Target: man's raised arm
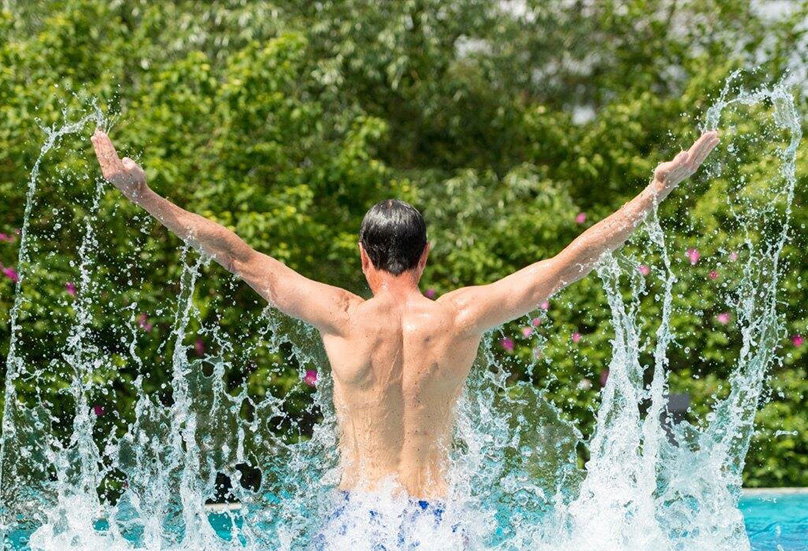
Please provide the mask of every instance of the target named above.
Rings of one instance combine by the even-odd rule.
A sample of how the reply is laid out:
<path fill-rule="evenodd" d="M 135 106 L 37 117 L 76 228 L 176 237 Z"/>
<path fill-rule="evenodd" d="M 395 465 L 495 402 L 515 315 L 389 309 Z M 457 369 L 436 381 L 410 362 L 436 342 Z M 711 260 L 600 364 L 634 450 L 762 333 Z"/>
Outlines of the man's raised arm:
<path fill-rule="evenodd" d="M 92 140 L 104 177 L 132 201 L 143 208 L 175 234 L 201 252 L 209 256 L 229 271 L 243 279 L 272 305 L 288 315 L 300 319 L 329 334 L 341 335 L 348 327 L 348 309 L 363 299 L 345 290 L 308 279 L 271 257 L 254 250 L 232 231 L 199 215 L 184 210 L 152 191 L 147 185 L 144 171 L 129 158 L 120 159 L 109 137 L 98 129 Z"/>
<path fill-rule="evenodd" d="M 718 142 L 717 132 L 707 132 L 700 137 L 687 152 L 683 151 L 673 160 L 658 166 L 651 183 L 637 196 L 613 214 L 589 228 L 553 258 L 537 262 L 492 284 L 459 289 L 441 297 L 440 301 L 450 301 L 457 310 L 458 324 L 471 334 L 481 333 L 524 315 L 537 308 L 540 303 L 561 289 L 587 275 L 594 267 L 603 254 L 614 250 L 626 241 L 653 208 L 671 192 L 680 182 L 693 174 Z"/>

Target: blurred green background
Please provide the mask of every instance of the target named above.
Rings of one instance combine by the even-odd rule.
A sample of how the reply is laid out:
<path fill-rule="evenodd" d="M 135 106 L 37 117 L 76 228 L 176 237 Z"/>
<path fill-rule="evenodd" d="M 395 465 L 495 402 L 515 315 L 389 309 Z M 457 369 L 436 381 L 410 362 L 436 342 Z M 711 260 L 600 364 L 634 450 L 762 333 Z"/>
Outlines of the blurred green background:
<path fill-rule="evenodd" d="M 46 135 L 40 128 L 79 118 L 94 98 L 113 121 L 110 133 L 121 153 L 135 158 L 146 169 L 151 187 L 181 206 L 227 225 L 251 244 L 306 275 L 368 296 L 355 245 L 363 212 L 376 201 L 392 196 L 410 201 L 424 211 L 434 248 L 421 287 L 438 295 L 459 286 L 489 282 L 558 251 L 585 228 L 609 214 L 640 191 L 656 166 L 696 139 L 699 123 L 733 69 L 761 66 L 744 77 L 750 85 L 777 80 L 805 50 L 808 1 L 782 2 L 775 12 L 741 0 L 560 1 L 402 0 L 394 3 L 353 0 L 307 2 L 92 0 L 6 2 L 0 12 L 0 229 L 0 354 L 8 353 L 9 318 L 27 182 Z M 118 412 L 120 422 L 131 418 L 136 367 L 123 360 L 121 336 L 112 329 L 124 306 L 137 299 L 142 356 L 154 359 L 146 386 L 157 390 L 168 378 L 160 345 L 170 330 L 180 268 L 179 241 L 112 190 L 101 196 L 98 275 L 106 302 L 96 305 L 94 344 L 109 353 L 114 368 L 98 370 L 99 405 Z M 717 223 L 727 206 L 720 180 L 697 179 L 663 207 L 676 267 L 701 286 L 680 292 L 673 320 L 678 335 L 670 354 L 671 390 L 690 393 L 693 419 L 703 416 L 726 389 L 739 331 L 726 311 L 719 285 L 739 273 Z M 76 257 L 98 170 L 91 152 L 88 134 L 67 139 L 60 154 L 46 156 L 32 224 L 33 234 L 48 238 L 34 247 L 21 320 L 26 329 L 25 360 L 44 363 L 71 324 L 72 284 L 78 284 Z M 505 326 L 494 349 L 517 378 L 532 378 L 587 435 L 591 431 L 604 369 L 610 356 L 609 311 L 594 273 L 551 302 L 539 328 L 522 321 Z M 782 342 L 745 470 L 747 486 L 808 486 L 808 349 L 804 291 L 808 160 L 803 145 L 798 162 L 799 181 L 781 300 L 785 323 Z M 226 327 L 240 324 L 244 313 L 260 312 L 264 305 L 216 266 L 207 267 L 197 296 L 203 315 Z M 231 389 L 247 382 L 251 392 L 297 392 L 302 405 L 309 394 L 294 368 L 280 374 L 265 366 L 273 360 L 258 348 L 229 374 Z M 64 380 L 53 375 L 55 407 L 69 409 Z M 650 329 L 659 310 L 651 290 L 642 297 Z M 224 292 L 234 304 L 222 312 L 211 305 Z M 808 113 L 805 88 L 793 88 L 802 113 Z M 653 267 L 653 259 L 634 245 L 637 261 Z M 199 347 L 215 351 L 216 343 L 201 336 Z M 698 248 L 700 260 L 692 265 L 686 249 Z"/>

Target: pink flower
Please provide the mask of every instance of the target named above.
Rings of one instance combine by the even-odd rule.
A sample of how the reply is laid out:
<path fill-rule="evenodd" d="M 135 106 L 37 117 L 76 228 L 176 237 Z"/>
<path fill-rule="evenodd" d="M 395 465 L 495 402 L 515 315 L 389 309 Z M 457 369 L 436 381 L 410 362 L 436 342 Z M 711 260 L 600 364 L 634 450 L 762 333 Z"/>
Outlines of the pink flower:
<path fill-rule="evenodd" d="M 141 313 L 138 319 L 138 326 L 145 331 L 150 332 L 154 326 L 148 322 L 148 317 L 145 313 Z"/>
<path fill-rule="evenodd" d="M 601 386 L 605 386 L 607 382 L 609 375 L 609 371 L 608 369 L 604 369 L 600 374 L 599 379 Z"/>
<path fill-rule="evenodd" d="M 10 243 L 14 241 L 15 240 L 14 236 L 3 233 L 0 233 L 0 241 L 2 242 L 6 242 Z"/>
<path fill-rule="evenodd" d="M 100 405 L 95 405 L 91 408 L 96 416 L 99 417 L 104 415 L 105 411 L 104 407 Z"/>
<path fill-rule="evenodd" d="M 430 299 L 434 299 L 436 295 L 436 293 L 435 289 L 431 288 L 428 289 L 423 292 L 424 296 Z"/>
<path fill-rule="evenodd" d="M 730 323 L 731 317 L 729 313 L 727 312 L 723 312 L 716 315 L 716 321 L 724 325 L 726 325 Z"/>
<path fill-rule="evenodd" d="M 2 273 L 7 277 L 13 281 L 11 282 L 17 283 L 19 280 L 19 275 L 14 269 L 10 267 L 7 267 L 2 269 Z"/>
<path fill-rule="evenodd" d="M 524 337 L 530 337 L 533 333 L 533 329 L 530 327 L 523 327 L 522 330 L 521 330 Z"/>
<path fill-rule="evenodd" d="M 540 304 L 540 308 L 545 311 L 549 309 L 550 305 L 548 301 L 545 301 Z"/>
<path fill-rule="evenodd" d="M 65 282 L 65 288 L 67 292 L 70 296 L 75 297 L 76 293 L 76 288 L 75 284 L 71 282 L 67 282 L 66 284 Z"/>
<path fill-rule="evenodd" d="M 694 265 L 699 261 L 700 257 L 700 253 L 698 249 L 692 248 L 687 250 L 686 255 L 687 257 L 690 261 L 691 265 Z"/>
<path fill-rule="evenodd" d="M 196 355 L 200 357 L 204 355 L 205 349 L 204 341 L 200 338 L 197 338 L 195 341 L 194 348 Z"/>
<path fill-rule="evenodd" d="M 580 212 L 576 217 L 575 220 L 577 224 L 581 224 L 585 223 L 586 219 L 586 215 L 584 212 Z"/>
<path fill-rule="evenodd" d="M 531 325 L 535 326 L 533 327 L 541 325 L 542 321 L 541 318 L 537 317 L 531 320 Z"/>
<path fill-rule="evenodd" d="M 310 369 L 307 370 L 303 379 L 303 382 L 307 385 L 311 387 L 315 387 L 318 379 L 318 375 L 316 370 Z"/>
<path fill-rule="evenodd" d="M 514 349 L 514 341 L 511 339 L 507 337 L 503 337 L 500 341 L 500 346 L 505 350 L 509 352 L 513 351 Z"/>
<path fill-rule="evenodd" d="M 713 280 L 717 279 L 719 276 L 719 274 L 717 270 L 711 270 L 709 273 L 709 278 Z"/>
<path fill-rule="evenodd" d="M 650 267 L 646 265 L 642 264 L 638 266 L 638 271 L 644 276 L 646 276 L 650 274 Z"/>
<path fill-rule="evenodd" d="M 575 332 L 571 335 L 571 339 L 573 343 L 579 343 L 582 337 L 580 333 L 576 332 Z"/>
<path fill-rule="evenodd" d="M 733 262 L 737 261 L 738 257 L 738 255 L 736 251 L 732 251 L 729 255 L 729 259 L 732 263 Z"/>
<path fill-rule="evenodd" d="M 798 334 L 796 334 L 791 337 L 792 344 L 796 347 L 801 347 L 804 342 L 804 337 Z"/>

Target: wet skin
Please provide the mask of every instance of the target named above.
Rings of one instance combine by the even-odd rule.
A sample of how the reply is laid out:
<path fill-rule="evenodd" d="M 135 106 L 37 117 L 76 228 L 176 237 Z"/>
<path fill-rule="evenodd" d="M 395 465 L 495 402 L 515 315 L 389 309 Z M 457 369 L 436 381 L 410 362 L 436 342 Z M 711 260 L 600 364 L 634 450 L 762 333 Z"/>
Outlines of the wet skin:
<path fill-rule="evenodd" d="M 180 208 L 153 192 L 147 185 L 145 172 L 128 158 L 120 159 L 108 135 L 98 130 L 92 140 L 104 177 L 134 202 L 146 210 L 171 231 L 239 277 L 276 308 L 317 328 L 322 337 L 334 376 L 334 401 L 338 419 L 342 473 L 341 489 L 372 490 L 390 481 L 410 496 L 431 500 L 447 495 L 446 468 L 454 422 L 453 412 L 485 332 L 506 322 L 524 316 L 557 291 L 589 274 L 600 257 L 623 244 L 651 210 L 685 179 L 694 173 L 719 141 L 715 132 L 704 133 L 689 150 L 658 166 L 648 187 L 616 212 L 588 229 L 553 258 L 541 260 L 492 284 L 460 288 L 433 301 L 423 296 L 418 287 L 430 250 L 426 247 L 416 267 L 399 275 L 376 269 L 360 245 L 362 269 L 373 295 L 368 301 L 348 291 L 306 278 L 269 256 L 254 250 L 228 228 Z"/>

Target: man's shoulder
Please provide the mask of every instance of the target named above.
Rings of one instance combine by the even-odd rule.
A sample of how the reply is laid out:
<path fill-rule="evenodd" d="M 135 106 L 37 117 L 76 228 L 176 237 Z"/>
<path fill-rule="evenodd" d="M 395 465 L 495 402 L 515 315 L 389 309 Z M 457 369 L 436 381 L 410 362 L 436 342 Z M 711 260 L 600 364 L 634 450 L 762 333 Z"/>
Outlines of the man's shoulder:
<path fill-rule="evenodd" d="M 463 336 L 477 338 L 480 334 L 476 326 L 477 311 L 480 303 L 485 300 L 486 292 L 490 285 L 477 285 L 459 288 L 443 295 L 436 302 L 444 308 L 452 319 L 453 325 L 458 334 Z"/>

